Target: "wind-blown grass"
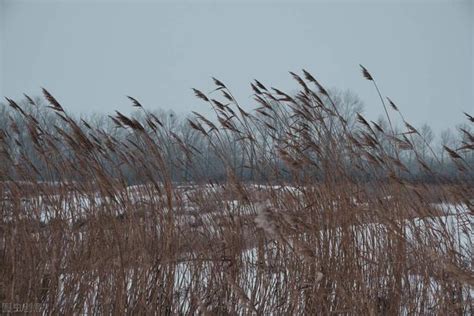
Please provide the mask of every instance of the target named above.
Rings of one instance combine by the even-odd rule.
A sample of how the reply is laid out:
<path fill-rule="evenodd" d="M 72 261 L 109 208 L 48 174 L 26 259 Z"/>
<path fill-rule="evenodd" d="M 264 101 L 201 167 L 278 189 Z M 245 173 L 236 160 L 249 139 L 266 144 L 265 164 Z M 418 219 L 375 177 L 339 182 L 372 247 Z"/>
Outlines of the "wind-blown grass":
<path fill-rule="evenodd" d="M 474 149 L 472 140 L 461 148 L 445 148 L 457 168 L 456 181 L 447 186 L 434 167 L 423 160 L 412 140 L 420 134 L 401 116 L 407 130 L 396 135 L 385 102 L 381 97 L 390 126 L 389 130 L 359 115 L 344 118 L 328 91 L 309 72 L 291 73 L 302 89 L 294 96 L 256 81 L 251 85 L 260 108 L 246 112 L 223 82 L 215 79 L 216 88 L 212 97 L 195 88 L 196 96 L 211 106 L 217 116 L 213 120 L 196 113 L 189 121 L 191 128 L 205 144 L 206 152 L 175 132 L 134 98 L 129 97 L 142 116 L 130 117 L 118 112 L 111 117 L 121 137 L 86 122 L 73 119 L 50 93 L 44 89 L 45 97 L 62 123 L 51 127 L 9 98 L 9 105 L 22 116 L 27 138 L 14 123 L 0 131 L 0 142 L 1 276 L 0 301 L 7 303 L 39 303 L 43 312 L 54 314 L 98 313 L 131 314 L 326 314 L 369 315 L 410 314 L 467 315 L 473 312 L 472 234 L 473 212 L 473 185 L 465 175 L 473 169 L 464 157 Z M 414 156 L 420 167 L 434 178 L 431 184 L 407 182 L 410 171 L 402 158 L 407 152 Z M 209 181 L 199 160 L 210 154 L 217 157 L 226 175 L 221 182 Z M 192 183 L 177 182 L 173 175 L 184 170 L 195 176 Z M 364 77 L 376 83 L 367 69 L 362 68 Z M 398 107 L 388 99 L 391 110 L 399 113 Z M 238 148 L 239 156 L 231 155 L 231 148 Z M 241 176 L 244 170 L 252 175 L 246 180 Z M 224 98 L 219 101 L 213 96 L 218 93 Z"/>

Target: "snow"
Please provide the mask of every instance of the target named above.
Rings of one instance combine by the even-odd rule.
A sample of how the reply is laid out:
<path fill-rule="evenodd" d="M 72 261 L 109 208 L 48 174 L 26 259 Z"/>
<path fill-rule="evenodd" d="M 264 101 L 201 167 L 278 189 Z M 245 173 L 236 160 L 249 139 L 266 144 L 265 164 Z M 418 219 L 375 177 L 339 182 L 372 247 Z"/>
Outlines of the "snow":
<path fill-rule="evenodd" d="M 416 246 L 435 240 L 440 242 L 436 246 L 442 253 L 454 249 L 464 264 L 472 270 L 473 266 L 473 245 L 474 215 L 465 204 L 441 203 L 429 205 L 445 214 L 440 216 L 424 217 L 416 217 L 396 223 L 392 226 L 380 223 L 365 223 L 351 226 L 347 229 L 352 231 L 356 243 L 369 264 L 377 259 L 369 247 L 377 248 L 389 231 L 400 234 L 409 244 Z M 102 197 L 98 194 L 79 194 L 74 191 L 67 194 L 45 197 L 39 196 L 21 200 L 21 204 L 25 218 L 35 218 L 46 224 L 54 218 L 66 219 L 71 225 L 79 219 L 84 218 L 102 206 L 114 205 L 116 216 L 127 211 L 109 198 Z M 179 225 L 190 225 L 208 229 L 214 227 L 218 216 L 257 216 L 256 206 L 246 205 L 235 199 L 214 201 L 217 208 L 202 212 L 198 205 L 191 202 L 190 196 L 198 190 L 215 196 L 219 195 L 219 187 L 210 185 L 198 188 L 191 186 L 177 187 L 184 194 L 183 205 L 176 208 L 176 220 Z M 253 245 L 241 253 L 242 270 L 246 275 L 246 280 L 241 281 L 242 290 L 249 298 L 252 294 L 251 290 L 257 283 L 258 249 Z M 190 304 L 188 294 L 178 292 L 189 287 L 192 277 L 196 277 L 193 265 L 186 261 L 173 263 L 175 287 L 184 309 Z M 130 186 L 125 191 L 123 196 L 117 195 L 116 200 L 126 199 L 134 204 L 147 203 L 154 197 L 149 194 L 156 191 L 148 186 Z M 296 196 L 302 194 L 301 189 L 290 186 L 271 186 L 254 184 L 253 188 L 260 190 L 272 189 L 292 194 Z M 326 238 L 336 243 L 343 234 L 341 226 L 319 232 L 322 239 Z M 283 276 L 287 275 L 289 271 L 282 271 L 276 266 L 268 275 L 269 282 L 283 282 Z M 213 261 L 205 263 L 197 278 L 203 282 L 207 282 L 211 276 Z M 429 296 L 433 305 L 436 292 L 442 290 L 434 277 L 429 276 L 430 287 Z M 419 282 L 425 282 L 423 277 L 414 273 L 410 275 L 408 282 L 415 288 Z M 89 305 L 93 305 L 97 295 L 99 279 L 92 290 L 91 300 L 83 303 L 86 310 Z M 133 275 L 137 270 L 132 269 L 127 274 L 127 287 L 130 291 Z M 60 279 L 60 292 L 64 292 L 64 283 L 70 276 L 63 274 Z M 473 289 L 469 288 L 462 293 L 467 297 L 473 297 Z M 370 204 L 358 202 L 354 197 L 352 202 L 357 205 L 366 207 Z M 273 255 L 268 244 L 266 250 L 267 260 Z M 325 276 L 319 273 L 315 279 L 322 280 Z M 165 214 L 169 212 L 168 208 L 164 207 L 160 210 Z M 278 239 L 270 242 L 278 246 Z M 4 220 L 12 219 L 12 217 L 4 216 Z M 394 197 L 388 196 L 384 200 L 390 200 Z M 415 311 L 405 311 L 406 315 Z M 211 229 L 209 233 L 218 233 Z"/>

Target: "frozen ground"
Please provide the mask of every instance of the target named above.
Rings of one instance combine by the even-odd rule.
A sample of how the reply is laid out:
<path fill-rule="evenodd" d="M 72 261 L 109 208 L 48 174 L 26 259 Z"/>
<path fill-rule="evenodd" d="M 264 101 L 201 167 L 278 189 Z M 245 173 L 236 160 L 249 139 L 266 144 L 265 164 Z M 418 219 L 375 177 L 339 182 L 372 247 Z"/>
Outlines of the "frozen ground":
<path fill-rule="evenodd" d="M 361 253 L 366 253 L 367 265 L 373 264 L 374 256 L 371 247 L 376 248 L 379 240 L 384 238 L 389 230 L 398 232 L 413 248 L 408 247 L 407 255 L 425 243 L 438 239 L 440 250 L 450 249 L 456 251 L 465 266 L 472 271 L 473 265 L 473 244 L 474 216 L 465 204 L 442 203 L 429 205 L 442 213 L 438 216 L 409 218 L 400 223 L 394 223 L 395 227 L 380 223 L 368 223 L 349 226 Z M 38 219 L 44 226 L 58 217 L 72 225 L 103 208 L 110 212 L 110 206 L 114 207 L 113 212 L 114 216 L 122 216 L 139 209 L 146 209 L 151 200 L 154 207 L 161 205 L 163 214 L 169 214 L 170 209 L 161 199 L 154 197 L 154 188 L 139 186 L 131 186 L 117 196 L 104 198 L 97 194 L 80 194 L 76 192 L 70 192 L 65 195 L 39 196 L 22 199 L 21 204 L 24 214 L 11 214 L 10 220 L 15 216 Z M 208 195 L 210 199 L 219 196 L 221 188 L 214 186 L 198 187 L 187 186 L 179 188 L 179 204 L 172 209 L 176 222 L 183 227 L 192 226 L 214 233 L 217 218 L 225 216 L 249 216 L 253 221 L 266 201 L 253 205 L 243 203 L 238 199 L 227 197 L 213 203 L 214 207 L 204 210 L 194 200 L 193 196 L 197 191 L 201 195 Z M 189 297 L 186 292 L 195 277 L 205 284 L 212 276 L 212 261 L 204 262 L 198 271 L 193 263 L 184 259 L 178 263 L 173 263 L 175 288 L 183 306 L 189 304 Z M 251 297 L 257 278 L 258 248 L 250 243 L 240 256 L 242 264 L 240 272 L 245 274 L 245 278 L 239 285 L 247 297 Z M 302 194 L 300 189 L 288 186 L 272 186 L 254 185 L 249 188 L 258 191 L 271 190 L 297 196 Z M 275 265 L 266 276 L 269 283 L 283 282 L 288 272 Z M 433 303 L 437 292 L 443 290 L 434 276 L 429 278 L 429 296 Z M 320 231 L 321 238 L 330 235 L 333 243 L 338 243 L 338 236 L 343 234 L 341 228 L 336 227 L 325 231 Z M 426 276 L 419 275 L 415 270 L 405 282 L 409 282 L 411 287 L 415 288 L 422 278 L 426 283 Z M 63 294 L 65 284 L 75 277 L 65 272 L 61 277 L 58 297 Z M 84 303 L 84 308 L 95 303 L 97 288 L 93 287 L 89 296 L 90 300 Z M 126 273 L 127 286 L 130 287 L 137 269 L 131 269 Z M 472 301 L 474 290 L 471 286 L 464 289 L 463 296 Z M 269 243 L 276 249 L 281 241 L 276 238 Z M 358 202 L 355 198 L 352 203 L 367 207 L 368 203 Z M 268 246 L 266 255 L 272 257 L 272 246 Z M 321 280 L 325 275 L 319 274 L 316 279 Z M 151 277 L 148 281 L 151 287 L 154 281 Z M 338 202 L 334 201 L 332 206 L 337 206 Z M 3 220 L 8 222 L 8 215 Z M 308 285 L 301 284 L 302 289 Z M 391 200 L 388 195 L 385 200 Z M 313 249 L 317 254 L 319 249 Z"/>

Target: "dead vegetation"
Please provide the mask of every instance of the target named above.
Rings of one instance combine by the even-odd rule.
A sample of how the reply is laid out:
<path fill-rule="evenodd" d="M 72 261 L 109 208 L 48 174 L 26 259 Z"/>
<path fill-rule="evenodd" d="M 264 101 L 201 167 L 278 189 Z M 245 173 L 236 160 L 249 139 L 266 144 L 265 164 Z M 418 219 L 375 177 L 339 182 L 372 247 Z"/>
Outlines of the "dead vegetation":
<path fill-rule="evenodd" d="M 195 89 L 195 95 L 214 109 L 216 120 L 196 114 L 188 123 L 226 170 L 225 179 L 215 184 L 204 177 L 192 183 L 177 183 L 173 178 L 173 170 L 196 168 L 194 175 L 203 172 L 193 159 L 206 154 L 174 132 L 132 97 L 132 104 L 143 113 L 139 119 L 117 112 L 111 119 L 125 136 L 121 138 L 71 117 L 51 94 L 43 90 L 53 112 L 62 120 L 62 126 L 45 126 L 39 117 L 25 111 L 15 101 L 8 99 L 9 105 L 23 117 L 29 137 L 25 140 L 14 123 L 0 133 L 0 208 L 1 212 L 0 235 L 0 302 L 39 303 L 46 314 L 227 314 L 390 315 L 407 314 L 468 315 L 473 313 L 472 241 L 473 209 L 472 168 L 466 157 L 473 149 L 473 137 L 461 148 L 445 148 L 457 168 L 455 183 L 445 184 L 433 166 L 425 162 L 412 142 L 419 132 L 402 117 L 407 130 L 396 134 L 389 111 L 399 113 L 398 107 L 390 100 L 381 99 L 389 124 L 388 128 L 367 120 L 360 114 L 353 118 L 343 117 L 327 91 L 308 71 L 291 74 L 302 88 L 296 95 L 290 95 L 256 81 L 251 85 L 259 108 L 249 113 L 236 101 L 225 84 L 216 79 L 213 95 L 220 92 L 224 98 L 220 101 Z M 410 183 L 406 177 L 410 172 L 401 157 L 407 153 L 415 157 L 421 169 L 432 175 L 433 183 Z M 239 147 L 242 168 L 249 169 L 259 184 L 242 181 L 234 157 L 229 157 L 228 144 Z M 162 135 L 172 138 L 176 160 L 170 162 Z M 368 70 L 362 67 L 364 78 L 375 83 Z M 132 174 L 136 184 L 132 186 L 124 171 Z M 26 151 L 26 140 L 33 144 L 33 152 Z M 349 127 L 348 119 L 356 121 Z"/>

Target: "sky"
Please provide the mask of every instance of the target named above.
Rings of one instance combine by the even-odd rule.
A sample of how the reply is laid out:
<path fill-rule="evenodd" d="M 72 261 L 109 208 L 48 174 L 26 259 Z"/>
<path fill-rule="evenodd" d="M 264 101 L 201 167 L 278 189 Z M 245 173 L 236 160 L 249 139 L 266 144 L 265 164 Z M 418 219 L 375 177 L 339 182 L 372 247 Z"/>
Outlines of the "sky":
<path fill-rule="evenodd" d="M 261 1 L 158 1 L 0 0 L 0 95 L 20 100 L 23 93 L 39 97 L 42 86 L 50 91 L 69 112 L 80 114 L 93 112 L 110 113 L 117 110 L 129 113 L 132 109 L 126 95 L 134 96 L 148 109 L 170 109 L 180 114 L 194 112 L 209 113 L 208 106 L 194 97 L 191 87 L 208 93 L 214 88 L 211 77 L 219 78 L 231 89 L 241 105 L 249 109 L 256 106 L 249 84 L 253 79 L 288 92 L 296 91 L 297 87 L 288 72 L 307 69 L 327 87 L 353 91 L 364 101 L 366 116 L 375 120 L 384 112 L 374 86 L 362 78 L 359 63 L 368 68 L 377 82 L 384 96 L 389 96 L 416 127 L 426 122 L 438 131 L 465 121 L 461 112 L 474 113 L 474 21 L 474 6 L 472 0 L 394 1 Z"/>

